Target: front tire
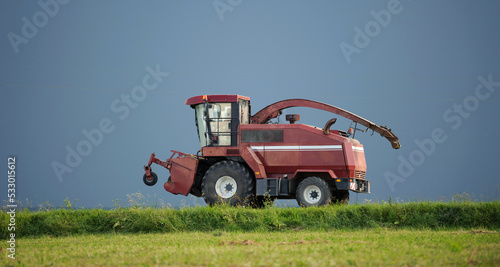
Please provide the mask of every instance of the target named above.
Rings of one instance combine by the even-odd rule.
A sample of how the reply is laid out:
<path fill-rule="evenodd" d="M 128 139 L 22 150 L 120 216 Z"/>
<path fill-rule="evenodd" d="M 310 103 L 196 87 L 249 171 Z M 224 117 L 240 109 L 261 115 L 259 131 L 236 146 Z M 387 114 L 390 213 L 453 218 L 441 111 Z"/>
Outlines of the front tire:
<path fill-rule="evenodd" d="M 332 194 L 329 186 L 326 181 L 318 177 L 313 176 L 305 179 L 301 182 L 297 188 L 296 193 L 296 198 L 299 205 L 303 207 L 320 206 L 327 205 L 331 203 Z"/>
<path fill-rule="evenodd" d="M 209 205 L 213 205 L 219 203 L 226 203 L 235 206 L 240 205 L 245 206 L 250 204 L 254 193 L 255 183 L 253 177 L 247 168 L 241 164 L 233 161 L 221 161 L 210 167 L 204 176 L 202 182 L 202 191 L 205 202 Z"/>
<path fill-rule="evenodd" d="M 150 171 L 151 178 L 148 178 L 146 174 L 144 174 L 143 178 L 143 182 L 148 186 L 152 186 L 156 184 L 158 180 L 158 178 L 156 174 L 157 173 L 151 172 Z"/>

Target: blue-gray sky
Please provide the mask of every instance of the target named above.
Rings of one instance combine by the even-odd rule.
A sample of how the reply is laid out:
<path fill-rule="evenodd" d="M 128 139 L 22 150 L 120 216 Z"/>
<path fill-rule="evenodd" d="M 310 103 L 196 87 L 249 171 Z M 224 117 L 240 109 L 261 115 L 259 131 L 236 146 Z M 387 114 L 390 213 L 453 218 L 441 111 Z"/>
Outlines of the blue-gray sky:
<path fill-rule="evenodd" d="M 321 101 L 346 109 L 381 125 L 388 125 L 400 138 L 402 149 L 394 150 L 386 140 L 377 135 L 358 134 L 357 138 L 364 144 L 368 168 L 367 177 L 372 183 L 372 194 L 357 195 L 358 200 L 370 199 L 439 200 L 461 192 L 490 199 L 498 198 L 500 133 L 499 107 L 500 101 L 500 1 L 277 1 L 220 0 L 212 1 L 93 1 L 43 0 L 37 1 L 0 1 L 0 78 L 1 150 L 4 161 L 0 166 L 0 173 L 4 173 L 0 197 L 7 199 L 7 156 L 17 156 L 17 199 L 28 199 L 34 204 L 48 202 L 58 205 L 67 197 L 83 207 L 112 206 L 115 199 L 126 201 L 128 194 L 139 192 L 145 195 L 155 195 L 173 206 L 196 204 L 196 199 L 168 194 L 161 186 L 169 173 L 154 166 L 161 179 L 156 187 L 147 187 L 142 183 L 143 167 L 152 151 L 165 160 L 172 149 L 192 153 L 199 149 L 192 109 L 183 104 L 188 97 L 203 94 L 238 94 L 251 97 L 253 113 L 273 102 L 290 98 L 303 98 Z M 320 126 L 333 116 L 325 112 L 298 108 L 287 112 L 301 114 L 301 123 Z M 88 149 L 90 143 L 83 133 L 100 127 L 108 131 Z M 67 147 L 76 151 L 79 146 L 84 155 L 80 161 L 73 158 L 73 168 L 66 163 Z M 58 178 L 53 168 L 54 162 L 66 165 L 72 172 L 65 172 Z M 348 129 L 349 121 L 339 119 L 335 126 L 343 130 Z M 145 84 L 152 89 L 144 92 L 136 88 Z M 126 95 L 132 95 L 132 104 L 126 105 Z"/>

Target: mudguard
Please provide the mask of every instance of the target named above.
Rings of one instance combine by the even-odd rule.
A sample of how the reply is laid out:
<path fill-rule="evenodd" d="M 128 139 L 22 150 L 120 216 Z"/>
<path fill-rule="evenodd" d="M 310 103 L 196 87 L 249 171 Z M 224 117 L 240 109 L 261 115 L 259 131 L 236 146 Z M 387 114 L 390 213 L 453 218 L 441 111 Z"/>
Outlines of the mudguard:
<path fill-rule="evenodd" d="M 198 165 L 198 161 L 196 158 L 187 156 L 183 156 L 169 160 L 171 163 L 170 167 L 171 180 L 166 182 L 164 185 L 165 190 L 171 193 L 176 194 L 188 195 L 194 183 L 197 169 Z"/>
<path fill-rule="evenodd" d="M 188 195 L 194 183 L 198 165 L 198 157 L 194 155 L 184 153 L 172 150 L 173 154 L 167 161 L 163 161 L 155 157 L 155 153 L 152 153 L 148 165 L 144 166 L 147 178 L 152 176 L 151 168 L 151 164 L 154 163 L 164 167 L 169 170 L 171 174 L 171 178 L 164 185 L 165 190 L 171 193 L 176 194 Z M 178 155 L 175 159 L 174 156 L 177 154 Z"/>

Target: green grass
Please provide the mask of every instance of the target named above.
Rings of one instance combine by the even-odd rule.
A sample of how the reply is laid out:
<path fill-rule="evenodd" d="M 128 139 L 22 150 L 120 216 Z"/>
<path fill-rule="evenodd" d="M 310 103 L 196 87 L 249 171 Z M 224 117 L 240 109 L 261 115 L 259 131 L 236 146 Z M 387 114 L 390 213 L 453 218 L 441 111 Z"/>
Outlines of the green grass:
<path fill-rule="evenodd" d="M 316 231 L 328 231 L 334 229 L 357 229 L 378 228 L 401 229 L 468 229 L 481 228 L 493 230 L 500 229 L 500 202 L 442 202 L 391 203 L 339 206 L 332 206 L 313 208 L 278 208 L 274 207 L 263 209 L 239 208 L 221 206 L 217 207 L 194 207 L 177 210 L 165 208 L 159 209 L 147 207 L 118 208 L 114 210 L 90 209 L 61 209 L 33 212 L 26 210 L 16 213 L 16 237 L 23 237 L 49 235 L 60 236 L 79 234 L 138 233 L 164 233 L 184 231 L 212 231 L 216 230 L 269 232 L 301 229 Z M 0 215 L 0 237 L 7 238 L 8 234 L 7 227 L 9 215 L 2 211 Z"/>
<path fill-rule="evenodd" d="M 133 265 L 147 266 L 164 265 L 185 266 L 189 265 L 204 266 L 427 266 L 500 266 L 500 232 L 489 230 L 425 230 L 373 228 L 371 229 L 318 231 L 302 230 L 293 230 L 268 232 L 200 231 L 137 234 L 87 234 L 58 237 L 48 236 L 21 238 L 17 240 L 17 259 L 12 260 L 3 255 L 0 260 L 0 265 L 51 266 L 110 266 Z"/>
<path fill-rule="evenodd" d="M 268 207 L 263 209 L 239 208 L 223 206 L 174 209 L 137 205 L 127 208 L 117 207 L 113 210 L 93 209 L 75 209 L 69 201 L 65 201 L 67 207 L 35 212 L 25 209 L 16 213 L 16 261 L 7 257 L 7 243 L 9 215 L 3 211 L 0 215 L 1 258 L 0 265 L 40 266 L 123 265 L 137 265 L 256 266 L 440 266 L 444 265 L 467 266 L 500 266 L 500 202 L 476 202 L 463 200 L 450 202 L 376 203 L 372 204 L 307 208 L 286 208 Z"/>

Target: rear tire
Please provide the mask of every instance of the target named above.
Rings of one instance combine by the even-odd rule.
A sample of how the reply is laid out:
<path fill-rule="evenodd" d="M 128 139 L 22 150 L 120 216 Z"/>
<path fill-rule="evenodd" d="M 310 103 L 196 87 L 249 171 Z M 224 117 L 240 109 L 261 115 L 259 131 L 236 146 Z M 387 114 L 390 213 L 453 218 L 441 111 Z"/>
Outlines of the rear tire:
<path fill-rule="evenodd" d="M 254 193 L 255 183 L 253 177 L 247 168 L 241 164 L 233 161 L 221 161 L 210 167 L 204 176 L 202 182 L 202 191 L 205 202 L 209 205 L 213 205 L 219 203 L 226 203 L 235 206 L 240 205 L 245 206 L 250 204 Z"/>
<path fill-rule="evenodd" d="M 296 198 L 299 205 L 303 207 L 320 206 L 327 205 L 331 203 L 332 194 L 329 186 L 326 181 L 318 177 L 313 176 L 305 179 L 301 182 L 297 188 L 296 193 Z"/>

